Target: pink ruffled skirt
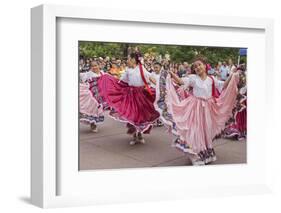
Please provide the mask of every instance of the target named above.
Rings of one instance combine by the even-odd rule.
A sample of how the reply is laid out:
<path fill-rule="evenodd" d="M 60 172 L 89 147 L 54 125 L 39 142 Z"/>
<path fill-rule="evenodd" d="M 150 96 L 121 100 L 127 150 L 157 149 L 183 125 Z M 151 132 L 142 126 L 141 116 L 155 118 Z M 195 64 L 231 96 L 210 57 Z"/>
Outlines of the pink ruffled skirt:
<path fill-rule="evenodd" d="M 187 98 L 180 100 L 179 96 L 171 80 L 170 76 L 167 76 L 166 83 L 167 95 L 166 100 L 168 111 L 171 114 L 176 126 L 176 132 L 183 144 L 181 144 L 181 150 L 194 154 L 208 155 L 209 152 L 213 152 L 212 143 L 214 137 L 221 133 L 221 131 L 225 128 L 225 124 L 232 115 L 232 111 L 236 100 L 238 90 L 237 89 L 237 85 L 239 78 L 238 74 L 234 74 L 227 88 L 223 90 L 219 98 L 215 100 L 214 98 L 206 99 L 199 98 L 192 95 L 187 96 Z"/>
<path fill-rule="evenodd" d="M 98 103 L 98 102 L 89 88 L 91 86 L 87 83 L 80 83 L 80 94 L 79 98 L 80 104 L 80 110 L 79 108 L 80 114 L 80 122 L 88 124 L 103 122 L 104 120 L 103 109 L 102 105 Z"/>

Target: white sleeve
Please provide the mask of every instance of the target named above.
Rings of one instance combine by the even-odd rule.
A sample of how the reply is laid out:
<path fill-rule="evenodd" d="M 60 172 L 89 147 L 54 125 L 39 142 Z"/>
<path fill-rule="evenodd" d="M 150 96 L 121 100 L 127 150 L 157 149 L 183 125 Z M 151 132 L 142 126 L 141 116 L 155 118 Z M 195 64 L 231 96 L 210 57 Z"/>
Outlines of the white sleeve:
<path fill-rule="evenodd" d="M 188 75 L 190 76 L 181 78 L 184 84 L 184 86 L 183 84 L 184 89 L 188 89 L 188 87 L 193 87 L 195 83 L 195 75 Z"/>
<path fill-rule="evenodd" d="M 148 72 L 143 66 L 144 75 L 147 82 L 148 83 L 150 81 L 149 78 L 154 76 L 151 74 L 153 73 Z"/>
<path fill-rule="evenodd" d="M 87 80 L 87 73 L 80 73 L 80 79 L 83 83 L 84 82 Z"/>
<path fill-rule="evenodd" d="M 224 81 L 218 80 L 217 78 L 213 77 L 215 83 L 215 87 L 220 91 L 218 92 L 222 92 L 222 90 L 224 86 Z"/>

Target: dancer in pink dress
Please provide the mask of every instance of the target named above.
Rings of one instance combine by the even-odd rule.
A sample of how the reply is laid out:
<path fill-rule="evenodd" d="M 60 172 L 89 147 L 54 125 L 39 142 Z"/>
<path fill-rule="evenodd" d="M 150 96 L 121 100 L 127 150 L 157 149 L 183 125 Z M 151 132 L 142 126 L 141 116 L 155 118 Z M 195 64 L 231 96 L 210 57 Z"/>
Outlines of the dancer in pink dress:
<path fill-rule="evenodd" d="M 104 121 L 103 109 L 103 103 L 101 98 L 99 95 L 97 85 L 98 80 L 104 72 L 100 71 L 98 62 L 94 61 L 92 62 L 91 63 L 91 67 L 89 71 L 85 73 L 81 73 L 80 76 L 80 94 L 79 98 L 80 104 L 80 122 L 82 123 L 89 124 L 93 132 L 97 132 L 97 123 L 99 123 Z"/>
<path fill-rule="evenodd" d="M 236 101 L 236 105 L 234 109 L 233 110 L 233 115 L 229 120 L 225 129 L 223 133 L 223 137 L 236 140 L 242 140 L 246 139 L 247 131 L 247 96 L 246 75 L 246 69 L 245 65 L 241 65 L 237 67 L 237 71 L 239 72 L 240 76 L 240 78 L 238 86 L 238 93 Z"/>
<path fill-rule="evenodd" d="M 194 165 L 204 165 L 216 160 L 216 156 L 212 144 L 213 139 L 225 128 L 226 121 L 231 117 L 233 108 L 235 104 L 237 93 L 237 85 L 239 78 L 238 73 L 234 73 L 224 82 L 207 75 L 207 67 L 206 59 L 202 57 L 197 57 L 194 61 L 193 66 L 196 74 L 190 75 L 188 77 L 180 78 L 174 73 L 170 71 L 170 75 L 167 76 L 166 82 L 167 98 L 166 102 L 168 110 L 172 117 L 175 124 L 176 132 L 179 138 L 175 141 L 175 146 L 184 152 L 187 153 Z M 182 86 L 187 89 L 187 88 L 192 87 L 192 94 L 188 95 L 184 100 L 181 100 L 178 95 L 175 88 L 174 83 Z M 216 88 L 221 92 L 220 97 L 216 92 Z"/>
<path fill-rule="evenodd" d="M 132 145 L 139 143 L 145 143 L 142 133 L 147 134 L 150 132 L 153 124 L 159 117 L 159 113 L 154 108 L 153 103 L 155 99 L 155 90 L 149 86 L 149 82 L 155 82 L 150 73 L 146 71 L 141 63 L 139 53 L 131 53 L 127 61 L 128 67 L 119 80 L 108 74 L 104 74 L 99 80 L 98 84 L 99 92 L 102 97 L 113 110 L 112 110 L 110 114 L 114 119 L 127 123 L 128 130 L 127 134 L 133 134 L 134 138 L 130 143 Z"/>

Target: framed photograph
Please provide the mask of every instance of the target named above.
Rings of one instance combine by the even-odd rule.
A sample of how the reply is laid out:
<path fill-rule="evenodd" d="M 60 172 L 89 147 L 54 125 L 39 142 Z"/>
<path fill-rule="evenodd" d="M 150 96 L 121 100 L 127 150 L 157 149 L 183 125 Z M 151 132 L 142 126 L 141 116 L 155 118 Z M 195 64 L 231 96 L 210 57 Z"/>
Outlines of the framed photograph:
<path fill-rule="evenodd" d="M 31 9 L 32 94 L 31 113 L 32 134 L 31 153 L 31 197 L 32 203 L 43 208 L 114 203 L 166 200 L 208 196 L 218 196 L 271 193 L 272 175 L 270 154 L 272 149 L 271 130 L 274 101 L 270 93 L 273 89 L 272 80 L 273 74 L 273 21 L 269 19 L 226 17 L 180 14 L 167 14 L 159 12 L 133 11 L 107 9 L 107 14 L 100 8 L 89 8 L 65 6 L 43 5 Z"/>

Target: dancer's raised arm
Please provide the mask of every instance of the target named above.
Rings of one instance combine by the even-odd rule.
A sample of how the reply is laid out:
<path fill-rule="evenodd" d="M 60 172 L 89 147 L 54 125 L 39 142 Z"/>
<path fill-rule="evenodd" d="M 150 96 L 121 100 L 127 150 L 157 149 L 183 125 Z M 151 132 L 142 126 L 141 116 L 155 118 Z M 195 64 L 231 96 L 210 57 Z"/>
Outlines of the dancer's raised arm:
<path fill-rule="evenodd" d="M 179 77 L 173 72 L 169 70 L 169 72 L 171 76 L 175 81 L 177 84 L 182 85 L 184 84 L 183 80 Z"/>

